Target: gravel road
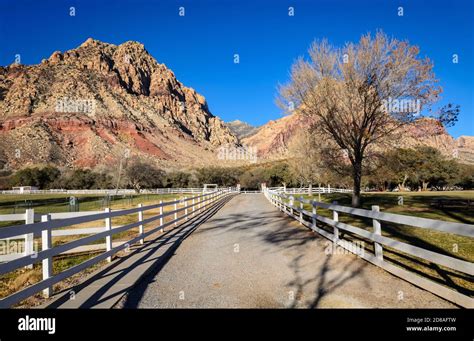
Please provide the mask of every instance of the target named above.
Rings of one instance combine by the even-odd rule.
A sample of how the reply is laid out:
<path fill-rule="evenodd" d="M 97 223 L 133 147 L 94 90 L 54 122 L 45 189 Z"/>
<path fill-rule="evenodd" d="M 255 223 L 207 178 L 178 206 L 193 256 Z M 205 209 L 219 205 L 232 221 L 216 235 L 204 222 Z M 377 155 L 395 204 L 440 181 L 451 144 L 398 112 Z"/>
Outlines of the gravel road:
<path fill-rule="evenodd" d="M 455 307 L 450 303 L 428 292 L 414 286 L 351 254 L 341 253 L 325 254 L 330 244 L 328 240 L 307 229 L 277 210 L 260 194 L 240 194 L 232 199 L 212 217 L 185 239 L 165 265 L 145 277 L 127 296 L 123 308 L 275 308 L 306 307 L 315 308 L 338 307 L 392 307 L 396 308 Z"/>

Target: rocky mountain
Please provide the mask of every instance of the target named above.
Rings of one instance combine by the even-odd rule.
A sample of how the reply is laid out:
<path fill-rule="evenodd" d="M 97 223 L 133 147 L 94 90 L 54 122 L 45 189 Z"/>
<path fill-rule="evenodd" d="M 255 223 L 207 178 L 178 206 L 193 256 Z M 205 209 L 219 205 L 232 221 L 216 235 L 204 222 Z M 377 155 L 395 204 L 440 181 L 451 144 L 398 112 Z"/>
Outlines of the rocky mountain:
<path fill-rule="evenodd" d="M 303 130 L 306 125 L 307 120 L 302 115 L 288 115 L 276 120 L 273 120 L 260 127 L 256 133 L 241 140 L 242 144 L 257 148 L 258 156 L 264 159 L 275 159 L 286 158 L 289 145 L 292 139 Z"/>
<path fill-rule="evenodd" d="M 216 148 L 222 145 L 234 145 L 238 143 L 238 139 L 221 120 L 210 112 L 204 97 L 177 80 L 173 72 L 164 65 L 157 62 L 139 42 L 128 41 L 117 46 L 88 38 L 81 46 L 63 53 L 58 51 L 37 65 L 12 65 L 0 68 L 0 158 L 0 162 L 12 168 L 35 164 L 53 163 L 59 165 L 73 167 L 92 167 L 102 164 L 116 164 L 118 160 L 129 155 L 138 155 L 149 159 L 166 168 L 207 165 L 217 163 Z"/>
<path fill-rule="evenodd" d="M 239 139 L 250 136 L 254 134 L 258 131 L 259 128 L 251 125 L 245 122 L 239 120 L 235 120 L 226 123 L 229 128 Z"/>
<path fill-rule="evenodd" d="M 464 163 L 470 163 L 474 164 L 474 136 L 462 136 L 456 139 L 451 136 L 440 123 L 433 119 L 424 118 L 414 124 L 404 127 L 400 134 L 401 138 L 394 139 L 387 145 L 381 148 L 390 148 L 394 147 L 405 148 L 410 148 L 420 145 L 433 147 L 441 151 L 444 155 L 455 158 Z M 258 157 L 262 159 L 283 159 L 288 157 L 288 149 L 293 139 L 304 131 L 308 127 L 309 123 L 308 119 L 299 114 L 292 114 L 270 122 L 260 127 L 256 133 L 241 140 L 243 144 L 256 148 Z"/>

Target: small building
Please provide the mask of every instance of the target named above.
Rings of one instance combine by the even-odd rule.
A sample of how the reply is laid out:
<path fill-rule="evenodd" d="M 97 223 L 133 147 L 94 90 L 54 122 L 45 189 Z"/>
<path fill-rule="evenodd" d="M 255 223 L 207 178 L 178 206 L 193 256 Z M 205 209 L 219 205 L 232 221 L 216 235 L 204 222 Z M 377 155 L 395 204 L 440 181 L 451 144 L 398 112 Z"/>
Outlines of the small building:
<path fill-rule="evenodd" d="M 20 194 L 22 194 L 31 193 L 33 191 L 39 190 L 38 189 L 38 187 L 32 186 L 18 186 L 16 187 L 12 187 L 13 192 L 14 191 L 16 191 Z"/>

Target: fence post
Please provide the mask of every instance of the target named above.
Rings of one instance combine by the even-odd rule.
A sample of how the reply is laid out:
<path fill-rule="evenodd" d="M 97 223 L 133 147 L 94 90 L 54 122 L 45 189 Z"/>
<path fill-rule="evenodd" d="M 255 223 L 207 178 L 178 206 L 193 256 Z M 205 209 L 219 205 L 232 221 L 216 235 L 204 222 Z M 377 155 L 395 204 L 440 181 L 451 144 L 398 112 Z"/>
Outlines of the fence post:
<path fill-rule="evenodd" d="M 140 203 L 139 205 L 138 203 L 138 208 L 140 209 L 138 213 L 138 221 L 141 222 L 143 221 L 143 210 L 141 209 L 143 206 L 144 205 Z M 143 235 L 144 231 L 144 227 L 141 223 L 139 226 L 139 235 Z M 144 239 L 140 239 L 139 243 L 143 245 L 144 243 Z"/>
<path fill-rule="evenodd" d="M 293 217 L 294 212 L 293 208 L 294 202 L 294 197 L 292 196 L 290 196 L 289 201 L 290 209 L 290 213 Z"/>
<path fill-rule="evenodd" d="M 174 226 L 177 226 L 177 222 L 178 214 L 176 210 L 177 210 L 177 203 L 175 203 L 174 206 Z M 174 201 L 177 201 L 176 197 Z"/>
<path fill-rule="evenodd" d="M 162 229 L 163 223 L 163 206 L 160 206 L 159 213 L 160 211 L 160 216 L 161 216 L 159 221 L 161 229 L 160 230 L 161 233 L 163 233 L 163 227 Z M 160 205 L 164 204 L 163 203 L 162 199 L 161 201 L 160 199 Z"/>
<path fill-rule="evenodd" d="M 313 199 L 311 202 L 312 206 L 312 215 L 313 213 L 312 220 L 312 228 L 315 229 L 316 229 L 317 225 L 317 218 L 314 216 L 317 215 L 317 208 L 316 203 Z"/>
<path fill-rule="evenodd" d="M 188 219 L 188 215 L 187 217 L 188 213 L 188 210 L 187 205 L 188 207 L 187 202 L 187 197 L 184 198 L 185 202 L 184 200 L 185 214 L 185 218 L 186 222 Z"/>
<path fill-rule="evenodd" d="M 374 245 L 375 255 L 378 260 L 383 261 L 383 250 L 382 245 L 374 241 Z M 375 235 L 377 235 L 381 236 L 381 225 L 379 220 L 375 219 L 373 219 L 373 230 Z M 373 205 L 372 207 L 372 211 L 377 212 L 381 211 L 378 205 Z"/>
<path fill-rule="evenodd" d="M 334 228 L 333 233 L 333 239 L 334 243 L 337 243 L 339 239 L 339 230 L 336 226 L 336 223 L 333 228 Z M 334 210 L 333 211 L 333 219 L 337 224 L 338 220 L 338 212 Z M 337 201 L 333 201 L 332 203 L 333 205 L 337 205 Z"/>
<path fill-rule="evenodd" d="M 41 232 L 42 240 L 42 251 L 46 250 L 51 249 L 52 245 L 52 235 L 50 226 L 46 226 L 46 228 Z M 42 279 L 44 280 L 49 279 L 52 275 L 52 257 L 50 256 L 42 260 Z M 43 297 L 49 298 L 52 292 L 52 286 L 43 289 Z M 49 214 L 41 216 L 41 222 L 47 222 L 51 220 L 51 216 Z"/>
<path fill-rule="evenodd" d="M 33 249 L 34 237 L 34 233 L 24 234 L 24 254 L 25 256 L 32 255 L 34 251 Z M 25 224 L 33 224 L 34 222 L 34 209 L 26 209 L 25 214 Z M 24 268 L 32 269 L 33 268 L 33 264 L 29 264 Z"/>
<path fill-rule="evenodd" d="M 112 248 L 112 237 L 111 233 L 107 236 L 106 237 L 106 251 L 110 251 Z M 109 217 L 105 218 L 105 230 L 107 231 L 111 231 L 112 227 L 111 219 L 112 218 Z M 111 209 L 109 208 L 105 208 L 105 213 L 110 213 L 111 211 Z M 107 261 L 110 262 L 112 261 L 112 256 L 108 256 L 110 257 L 107 257 Z"/>
<path fill-rule="evenodd" d="M 300 197 L 300 204 L 299 221 L 300 225 L 304 224 L 303 223 L 303 213 L 302 211 L 304 207 L 303 201 L 303 197 L 301 195 Z"/>
<path fill-rule="evenodd" d="M 195 198 L 193 195 L 192 202 L 192 215 L 194 218 L 195 214 Z"/>

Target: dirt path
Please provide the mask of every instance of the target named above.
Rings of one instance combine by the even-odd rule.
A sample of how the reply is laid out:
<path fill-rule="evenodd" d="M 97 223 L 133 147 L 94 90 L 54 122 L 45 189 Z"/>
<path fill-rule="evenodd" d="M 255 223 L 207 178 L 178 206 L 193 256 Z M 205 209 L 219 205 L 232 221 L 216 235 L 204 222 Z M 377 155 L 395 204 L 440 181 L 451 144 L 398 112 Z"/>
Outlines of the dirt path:
<path fill-rule="evenodd" d="M 216 214 L 185 239 L 166 264 L 150 274 L 126 297 L 123 307 L 156 308 L 270 308 L 303 307 L 390 307 L 396 308 L 453 307 L 450 303 L 389 274 L 352 254 L 325 254 L 326 248 L 331 245 L 328 240 L 299 225 L 272 206 L 261 194 L 242 194 L 235 197 Z"/>

